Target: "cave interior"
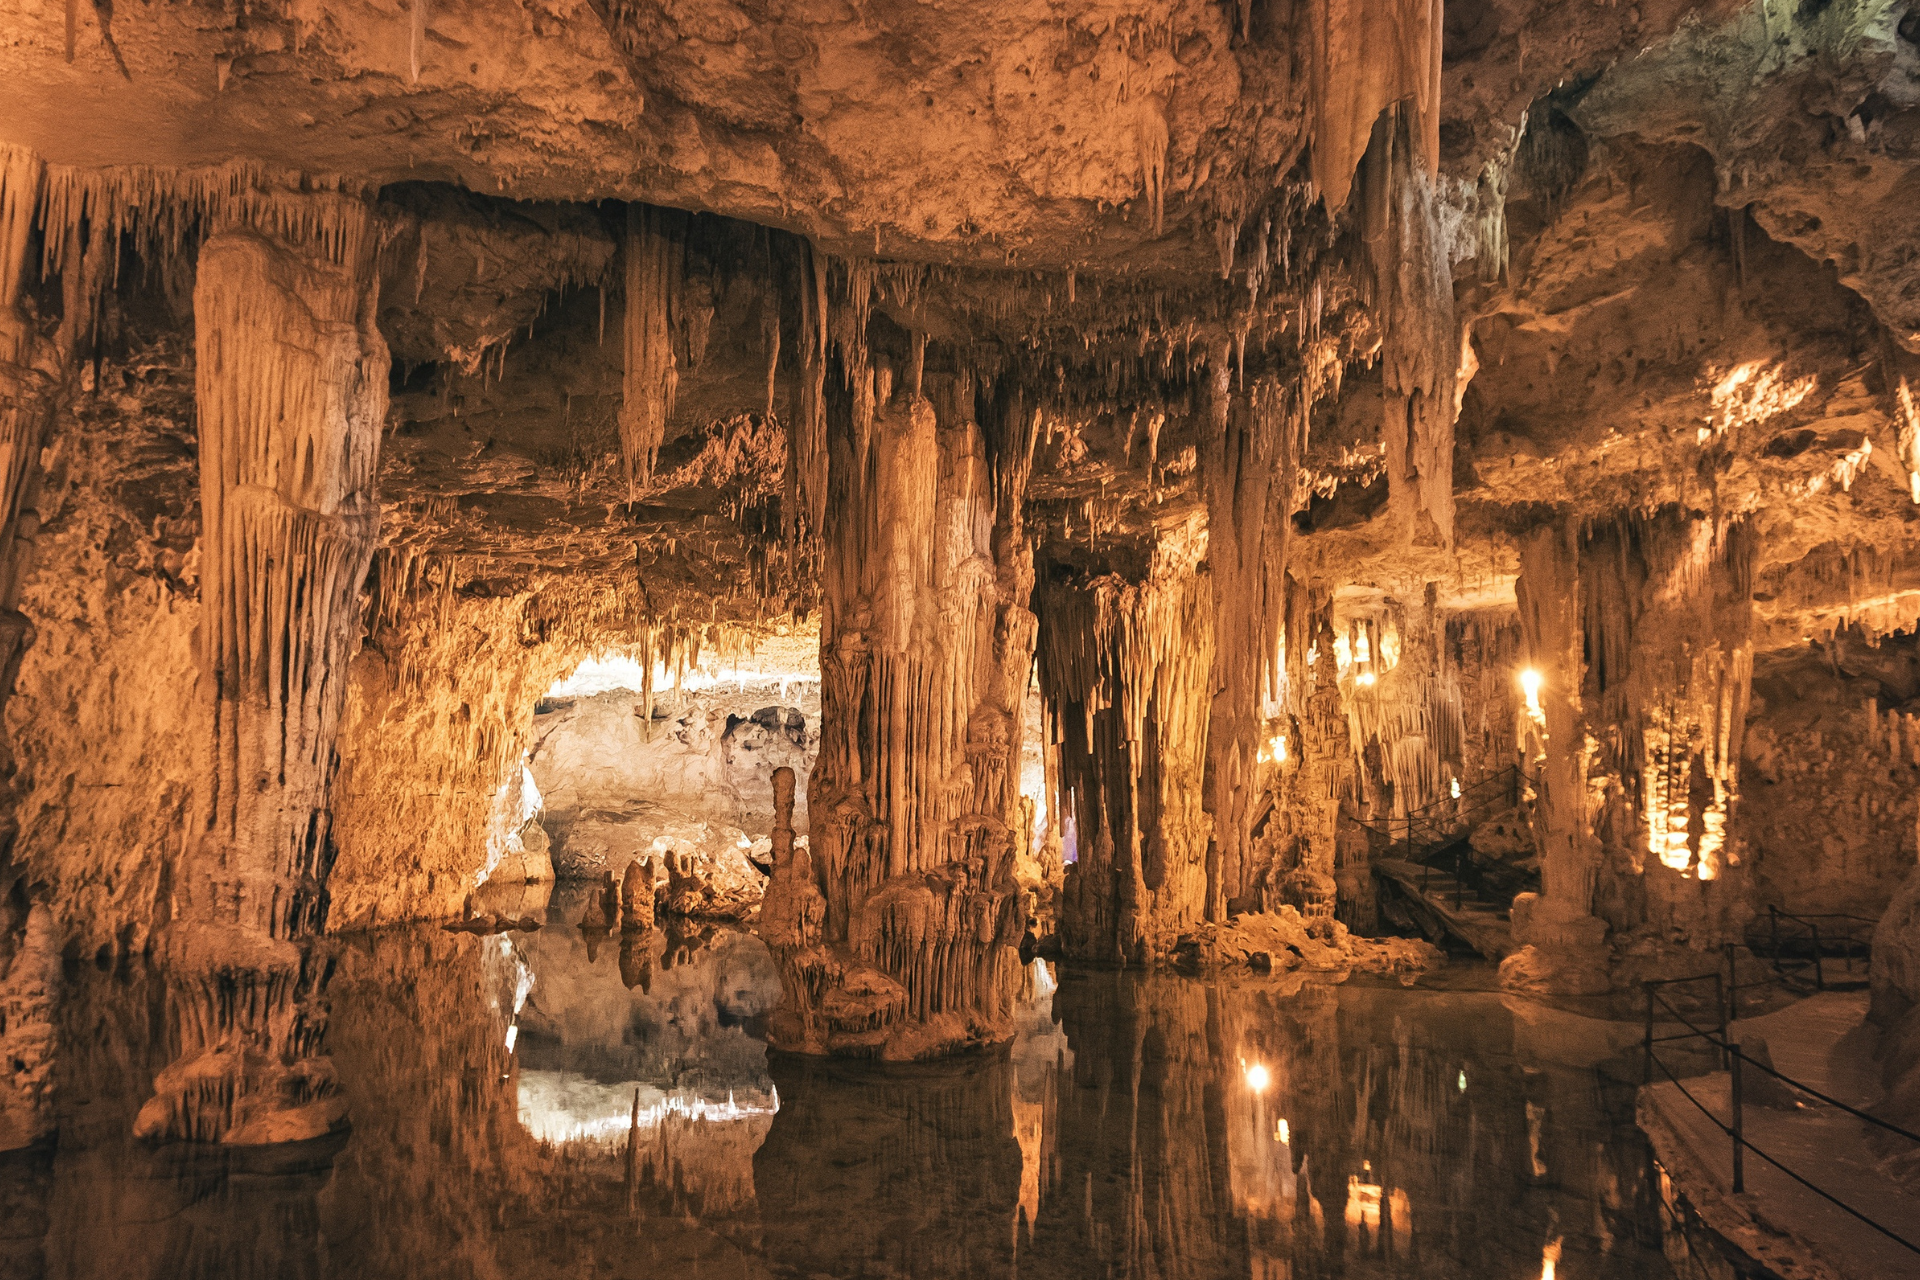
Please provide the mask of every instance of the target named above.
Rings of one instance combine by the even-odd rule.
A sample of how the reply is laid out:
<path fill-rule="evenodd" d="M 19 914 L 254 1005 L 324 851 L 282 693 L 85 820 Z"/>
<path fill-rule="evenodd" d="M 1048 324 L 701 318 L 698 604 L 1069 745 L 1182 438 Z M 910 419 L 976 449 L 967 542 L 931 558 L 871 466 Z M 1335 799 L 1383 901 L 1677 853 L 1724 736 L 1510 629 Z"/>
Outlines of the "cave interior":
<path fill-rule="evenodd" d="M 1920 278 L 1920 5 L 1911 0 L 1062 0 L 142 0 L 0 0 L 0 1271 L 30 1277 L 586 1274 L 1319 1276 L 1920 1277 Z"/>

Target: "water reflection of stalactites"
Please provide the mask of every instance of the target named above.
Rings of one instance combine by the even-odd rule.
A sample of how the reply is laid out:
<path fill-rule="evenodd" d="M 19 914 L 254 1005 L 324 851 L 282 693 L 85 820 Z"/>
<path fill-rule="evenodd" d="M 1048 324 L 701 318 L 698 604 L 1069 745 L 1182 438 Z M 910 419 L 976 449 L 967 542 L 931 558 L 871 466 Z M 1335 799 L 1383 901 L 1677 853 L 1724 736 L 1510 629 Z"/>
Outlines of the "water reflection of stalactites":
<path fill-rule="evenodd" d="M 1225 1091 L 1237 1210 L 1244 1216 L 1253 1276 L 1336 1276 L 1363 1264 L 1375 1273 L 1424 1276 L 1537 1275 L 1554 1240 L 1582 1254 L 1581 1275 L 1634 1277 L 1649 1263 L 1636 1224 L 1651 1220 L 1644 1152 L 1617 1136 L 1631 1124 L 1631 1088 L 1609 1087 L 1587 1062 L 1571 1064 L 1516 1043 L 1513 1020 L 1492 996 L 1425 996 L 1414 1006 L 1403 993 L 1360 987 L 1308 988 L 1296 993 L 1243 991 L 1227 1003 L 1226 1034 L 1236 1061 L 1263 1067 L 1264 1087 L 1255 1089 L 1244 1065 Z"/>
<path fill-rule="evenodd" d="M 536 933 L 483 938 L 401 930 L 372 939 L 345 959 L 335 989 L 334 1056 L 354 1093 L 355 1137 L 330 1195 L 331 1221 L 354 1224 L 349 1253 L 336 1245 L 338 1274 L 467 1277 L 550 1272 L 643 1277 L 667 1274 L 759 1275 L 750 1193 L 750 1153 L 769 1117 L 717 1124 L 660 1107 L 629 1150 L 634 1074 L 715 1068 L 698 1041 L 733 1009 L 752 1006 L 752 963 L 720 964 L 721 952 L 675 970 L 677 981 L 646 996 L 623 985 L 614 947 L 601 948 L 590 965 L 580 932 L 553 925 Z M 587 1088 L 534 1127 L 594 1132 L 575 1140 L 547 1141 L 528 1124 L 528 1099 L 564 1078 Z M 518 1019 L 525 1030 L 510 1053 L 503 1034 L 522 990 Z M 581 1118 L 559 1114 L 572 1104 L 589 1107 Z M 655 1104 L 667 1094 L 652 1084 Z"/>
<path fill-rule="evenodd" d="M 1179 979 L 1071 970 L 1063 972 L 1053 1008 L 1074 1050 L 1071 1068 L 1056 1078 L 1057 1163 L 1044 1170 L 1037 1224 L 1021 1258 L 1022 1272 L 1051 1275 L 1209 1278 L 1247 1274 L 1244 1240 L 1234 1231 L 1220 1065 L 1225 1048 L 1215 988 Z"/>
<path fill-rule="evenodd" d="M 1239 980 L 1222 987 L 1136 973 L 1067 973 L 1053 1003 L 1074 1053 L 1074 1067 L 1057 1078 L 1044 1141 L 1056 1162 L 1042 1162 L 1037 1223 L 1019 1262 L 1026 1274 L 1101 1277 L 1243 1277 L 1284 1280 L 1363 1274 L 1426 1277 L 1537 1276 L 1550 1249 L 1565 1253 L 1564 1273 L 1627 1280 L 1658 1264 L 1644 1148 L 1620 1135 L 1631 1132 L 1631 1088 L 1609 1085 L 1589 1058 L 1568 1057 L 1552 1036 L 1522 1035 L 1496 997 L 1439 995 L 1283 978 Z"/>
<path fill-rule="evenodd" d="M 782 1104 L 754 1164 L 766 1259 L 776 1271 L 835 1276 L 1011 1277 L 1015 1251 L 1008 1225 L 1016 1217 L 1023 1160 L 1012 1130 L 1013 1064 L 1003 1052 L 941 1062 L 897 1067 L 771 1055 L 769 1062 Z"/>
<path fill-rule="evenodd" d="M 247 1148 L 183 1142 L 156 1144 L 131 1138 L 135 1115 L 151 1092 L 154 1073 L 177 1055 L 179 1044 L 167 1004 L 177 989 L 168 974 L 134 962 L 113 972 L 90 965 L 68 965 L 59 1016 L 61 1053 L 56 1064 L 57 1145 L 0 1164 L 0 1276 L 111 1276 L 119 1280 L 166 1280 L 186 1276 L 284 1276 L 294 1280 L 326 1275 L 325 1258 L 317 1246 L 324 1214 L 323 1198 L 339 1153 L 349 1138 L 345 1131 L 304 1142 Z M 40 1203 L 39 1241 L 3 1238 L 26 1235 L 27 1219 L 15 1212 L 21 1192 Z"/>

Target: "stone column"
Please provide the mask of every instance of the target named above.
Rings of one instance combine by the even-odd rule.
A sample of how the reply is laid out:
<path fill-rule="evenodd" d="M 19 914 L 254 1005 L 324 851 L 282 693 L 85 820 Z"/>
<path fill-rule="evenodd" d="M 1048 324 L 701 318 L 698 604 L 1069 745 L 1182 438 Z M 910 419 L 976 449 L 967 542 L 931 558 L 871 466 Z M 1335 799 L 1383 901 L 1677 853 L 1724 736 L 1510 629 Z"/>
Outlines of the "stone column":
<path fill-rule="evenodd" d="M 215 766 L 201 830 L 177 881 L 163 955 L 175 986 L 181 1057 L 161 1074 L 136 1126 L 141 1135 L 254 1143 L 312 1137 L 338 1124 L 345 1108 L 320 1047 L 325 1021 L 324 985 L 331 963 L 315 945 L 326 918 L 336 731 L 344 700 L 347 664 L 360 635 L 360 591 L 377 536 L 376 462 L 386 407 L 388 352 L 374 324 L 376 293 L 370 220 L 365 205 L 336 195 L 261 195 L 246 208 L 245 224 L 214 233 L 201 250 L 194 298 L 202 510 L 202 659 Z"/>
<path fill-rule="evenodd" d="M 768 1029 L 772 1044 L 793 1051 L 913 1059 L 1007 1038 L 1024 920 L 1013 864 L 1021 825 L 1018 785 L 1022 706 L 1034 644 L 1031 555 L 1022 510 L 1034 439 L 1032 411 L 1016 395 L 1001 394 L 986 426 L 976 422 L 971 376 L 925 374 L 929 398 L 908 387 L 895 397 L 863 357 L 849 362 L 851 393 L 829 407 L 830 491 L 823 528 L 822 731 L 818 758 L 809 780 L 810 852 L 777 859 L 760 929 L 781 963 L 787 995 Z"/>
<path fill-rule="evenodd" d="M 1115 575 L 1047 589 L 1039 676 L 1059 738 L 1061 806 L 1074 816 L 1079 856 L 1067 871 L 1059 938 L 1067 955 L 1142 964 L 1166 958 L 1180 934 L 1203 922 L 1207 899 L 1207 853 L 1212 823 L 1201 802 L 1212 694 L 1214 601 L 1210 581 L 1179 548 L 1197 543 L 1197 529 L 1157 550 L 1155 570 L 1145 583 L 1127 583 Z"/>
<path fill-rule="evenodd" d="M 1597 849 L 1589 819 L 1587 800 L 1587 732 L 1581 697 L 1586 672 L 1577 529 L 1555 523 L 1532 532 L 1523 540 L 1517 594 L 1527 669 L 1515 677 L 1523 681 L 1523 712 L 1528 718 L 1529 758 L 1535 792 L 1534 826 L 1542 878 L 1541 894 L 1520 894 L 1512 909 L 1513 941 L 1521 948 L 1501 964 L 1502 982 L 1509 987 L 1563 994 L 1592 994 L 1609 989 L 1606 924 L 1591 914 Z"/>

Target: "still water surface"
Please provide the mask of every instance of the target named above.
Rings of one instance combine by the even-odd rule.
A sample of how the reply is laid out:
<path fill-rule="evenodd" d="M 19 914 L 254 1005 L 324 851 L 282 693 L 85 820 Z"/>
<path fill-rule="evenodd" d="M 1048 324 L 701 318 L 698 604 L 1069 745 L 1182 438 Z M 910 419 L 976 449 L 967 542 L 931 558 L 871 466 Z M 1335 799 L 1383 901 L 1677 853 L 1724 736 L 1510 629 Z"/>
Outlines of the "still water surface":
<path fill-rule="evenodd" d="M 351 1103 L 352 1131 L 295 1149 L 230 1151 L 144 1146 L 127 1135 L 166 1053 L 158 983 L 138 974 L 72 973 L 58 1081 L 61 1134 L 53 1150 L 0 1157 L 0 1276 L 175 1280 L 184 1277 L 915 1277 L 1454 1277 L 1501 1280 L 1667 1277 L 1653 1171 L 1632 1117 L 1631 1068 L 1613 1056 L 1623 1033 L 1487 993 L 1263 977 L 1215 981 L 1037 964 L 1012 1050 L 988 1058 L 896 1069 L 771 1058 L 755 1032 L 779 987 L 758 940 L 723 930 L 655 934 L 639 946 L 556 923 L 538 931 L 479 938 L 420 926 L 341 940 L 328 1044 Z"/>

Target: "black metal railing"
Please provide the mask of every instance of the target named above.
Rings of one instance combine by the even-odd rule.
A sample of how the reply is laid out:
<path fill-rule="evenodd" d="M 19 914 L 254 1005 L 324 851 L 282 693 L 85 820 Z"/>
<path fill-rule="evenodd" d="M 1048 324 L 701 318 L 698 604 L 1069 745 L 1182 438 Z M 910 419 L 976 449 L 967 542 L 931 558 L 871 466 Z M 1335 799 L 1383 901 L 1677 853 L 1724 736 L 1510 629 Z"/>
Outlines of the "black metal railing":
<path fill-rule="evenodd" d="M 1644 1083 L 1652 1084 L 1656 1067 L 1678 1091 L 1731 1140 L 1732 1193 L 1745 1193 L 1744 1156 L 1749 1151 L 1804 1187 L 1918 1256 L 1920 1244 L 1881 1224 L 1787 1166 L 1746 1138 L 1744 1120 L 1744 1076 L 1750 1070 L 1760 1070 L 1789 1088 L 1908 1141 L 1920 1145 L 1920 1135 L 1843 1102 L 1786 1075 L 1743 1052 L 1729 1034 L 1738 987 L 1729 983 L 1718 969 L 1712 974 L 1645 982 Z M 1729 1075 L 1729 1120 L 1723 1121 L 1691 1092 L 1659 1057 L 1658 1045 L 1699 1039 L 1716 1050 Z M 1717 1029 L 1701 1028 L 1663 994 L 1665 988 L 1711 981 L 1714 991 L 1712 1006 L 1718 1019 Z M 1685 1028 L 1684 1032 L 1656 1036 L 1656 1006 Z M 1726 954 L 1731 965 L 1734 953 L 1730 945 Z"/>
<path fill-rule="evenodd" d="M 1387 854 L 1399 849 L 1404 860 L 1422 867 L 1420 892 L 1430 893 L 1432 875 L 1452 873 L 1454 909 L 1461 908 L 1467 883 L 1476 876 L 1470 851 L 1463 842 L 1477 820 L 1498 807 L 1509 807 L 1517 802 L 1528 777 L 1519 767 L 1509 765 L 1462 789 L 1458 796 L 1450 795 L 1408 811 L 1405 815 L 1361 824 L 1385 838 Z"/>
<path fill-rule="evenodd" d="M 1800 976 L 1810 967 L 1815 989 L 1826 991 L 1825 958 L 1830 950 L 1837 949 L 1844 961 L 1847 975 L 1854 975 L 1856 960 L 1860 961 L 1864 972 L 1865 961 L 1871 950 L 1871 932 L 1877 922 L 1869 918 L 1845 913 L 1794 913 L 1769 905 L 1769 947 L 1773 969 L 1784 975 Z"/>

